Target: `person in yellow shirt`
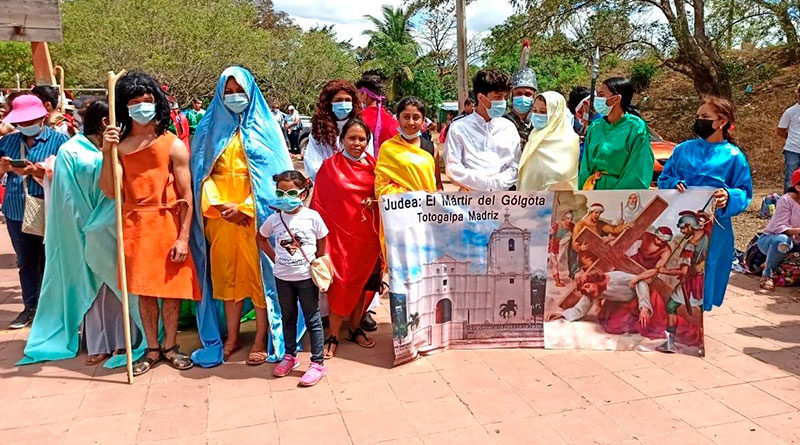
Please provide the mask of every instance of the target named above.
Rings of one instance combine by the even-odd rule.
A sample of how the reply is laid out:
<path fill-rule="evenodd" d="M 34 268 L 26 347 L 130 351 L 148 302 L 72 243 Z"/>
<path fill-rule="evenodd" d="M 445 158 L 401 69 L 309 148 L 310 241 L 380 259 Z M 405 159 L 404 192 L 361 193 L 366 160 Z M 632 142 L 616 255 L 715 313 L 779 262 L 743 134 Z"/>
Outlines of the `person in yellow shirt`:
<path fill-rule="evenodd" d="M 437 191 L 437 173 L 435 169 L 436 163 L 433 157 L 433 147 L 426 151 L 422 146 L 421 131 L 425 116 L 425 105 L 418 99 L 414 97 L 407 97 L 400 100 L 396 112 L 400 124 L 397 135 L 382 143 L 375 168 L 375 194 L 377 199 L 385 195 L 398 194 L 415 191 L 425 191 L 432 193 Z M 381 244 L 383 252 L 383 257 L 386 261 L 386 251 L 383 225 L 381 222 Z"/>
<path fill-rule="evenodd" d="M 247 359 L 247 364 L 254 365 L 281 360 L 284 354 L 283 332 L 271 264 L 256 246 L 256 228 L 273 212 L 268 205 L 276 198 L 272 175 L 291 168 L 291 162 L 281 132 L 251 74 L 242 67 L 229 67 L 221 75 L 216 94 L 193 139 L 191 162 L 198 213 L 192 239 L 198 271 L 202 281 L 204 295 L 198 311 L 198 325 L 204 348 L 192 354 L 196 362 L 212 365 L 215 361 L 226 360 L 240 348 L 239 330 L 245 299 L 251 299 L 256 315 L 256 336 Z M 216 308 L 212 298 L 223 303 L 227 328 L 225 343 L 221 344 Z"/>

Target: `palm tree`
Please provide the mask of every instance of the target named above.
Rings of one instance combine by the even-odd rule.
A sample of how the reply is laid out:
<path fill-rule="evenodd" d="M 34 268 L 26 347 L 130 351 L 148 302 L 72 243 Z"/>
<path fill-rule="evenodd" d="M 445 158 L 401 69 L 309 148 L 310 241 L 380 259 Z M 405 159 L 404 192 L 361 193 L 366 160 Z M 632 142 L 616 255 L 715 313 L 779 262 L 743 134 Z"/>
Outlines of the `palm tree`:
<path fill-rule="evenodd" d="M 374 29 L 364 30 L 363 34 L 371 37 L 365 51 L 367 60 L 364 64 L 364 68 L 381 70 L 387 77 L 389 81 L 387 96 L 389 100 L 393 100 L 397 95 L 401 82 L 413 80 L 413 67 L 417 64 L 420 47 L 411 34 L 413 26 L 410 20 L 419 8 L 411 6 L 406 9 L 402 7 L 394 8 L 385 4 L 382 8 L 382 14 L 380 18 L 365 14 L 365 19 L 372 23 Z"/>
<path fill-rule="evenodd" d="M 409 328 L 413 331 L 419 326 L 420 322 L 420 317 L 418 312 L 415 312 L 415 313 L 411 315 L 410 320 L 407 324 Z"/>
<path fill-rule="evenodd" d="M 395 9 L 389 5 L 382 5 L 382 18 L 377 18 L 371 15 L 366 15 L 363 17 L 374 25 L 375 29 L 363 31 L 363 34 L 370 37 L 369 47 L 373 47 L 382 43 L 391 42 L 399 44 L 404 44 L 415 43 L 411 33 L 413 26 L 410 21 L 411 17 L 417 12 L 417 8 L 413 7 L 404 10 L 402 6 Z"/>

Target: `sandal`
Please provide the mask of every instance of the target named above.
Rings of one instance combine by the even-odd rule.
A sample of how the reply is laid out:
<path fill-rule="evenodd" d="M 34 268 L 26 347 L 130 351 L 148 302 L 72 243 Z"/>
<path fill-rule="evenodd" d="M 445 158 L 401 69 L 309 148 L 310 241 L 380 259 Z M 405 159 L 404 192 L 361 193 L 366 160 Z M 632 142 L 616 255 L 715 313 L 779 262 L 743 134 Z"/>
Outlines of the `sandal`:
<path fill-rule="evenodd" d="M 110 355 L 108 354 L 98 354 L 90 356 L 85 360 L 85 364 L 88 366 L 94 366 L 104 361 L 110 357 Z"/>
<path fill-rule="evenodd" d="M 147 348 L 145 354 L 138 360 L 133 364 L 133 375 L 136 376 L 142 375 L 152 369 L 155 364 L 164 358 L 162 349 L 160 348 Z M 159 354 L 158 358 L 153 359 L 147 356 L 147 354 L 152 352 L 156 352 Z"/>
<path fill-rule="evenodd" d="M 333 335 L 329 335 L 324 343 L 325 347 L 325 351 L 323 357 L 326 359 L 330 359 L 334 357 L 335 352 L 338 348 L 339 342 L 337 337 Z"/>
<path fill-rule="evenodd" d="M 371 310 L 367 310 L 362 317 L 360 324 L 361 329 L 365 331 L 372 332 L 377 331 L 378 327 L 377 323 L 372 316 L 376 313 Z"/>
<path fill-rule="evenodd" d="M 167 349 L 162 349 L 162 356 L 174 369 L 179 370 L 187 370 L 193 367 L 193 363 L 190 357 L 180 352 L 177 344 L 172 347 Z M 172 352 L 172 356 L 167 358 L 166 354 L 166 353 Z"/>
<path fill-rule="evenodd" d="M 227 362 L 232 355 L 241 349 L 241 344 L 237 341 L 231 349 L 224 349 L 223 354 L 223 360 Z"/>
<path fill-rule="evenodd" d="M 267 352 L 263 351 L 259 351 L 257 352 L 251 351 L 248 356 L 247 361 L 246 359 L 246 364 L 252 366 L 256 366 L 261 365 L 267 362 L 268 356 Z"/>
<path fill-rule="evenodd" d="M 353 331 L 349 331 L 350 335 L 349 340 L 355 343 L 364 348 L 375 348 L 375 342 L 367 336 L 365 332 L 360 328 L 358 328 Z M 363 337 L 364 343 L 358 341 L 359 337 Z"/>
<path fill-rule="evenodd" d="M 774 282 L 771 277 L 765 277 L 761 279 L 760 284 L 761 289 L 768 291 L 774 291 L 775 287 Z"/>

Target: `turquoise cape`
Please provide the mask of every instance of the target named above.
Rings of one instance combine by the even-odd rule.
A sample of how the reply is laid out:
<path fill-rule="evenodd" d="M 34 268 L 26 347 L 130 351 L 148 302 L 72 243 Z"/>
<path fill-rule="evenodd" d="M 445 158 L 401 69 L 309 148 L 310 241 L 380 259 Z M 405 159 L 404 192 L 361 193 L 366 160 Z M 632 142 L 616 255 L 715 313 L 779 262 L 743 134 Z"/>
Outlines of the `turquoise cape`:
<path fill-rule="evenodd" d="M 46 215 L 45 247 L 46 263 L 38 308 L 24 352 L 25 356 L 18 364 L 28 364 L 48 360 L 56 360 L 76 357 L 80 347 L 78 330 L 86 313 L 93 303 L 103 283 L 107 284 L 119 299 L 120 293 L 117 287 L 117 255 L 114 202 L 104 196 L 97 185 L 102 163 L 102 155 L 85 136 L 79 133 L 61 147 L 55 163 L 51 197 Z M 138 307 L 138 296 L 129 295 L 130 313 L 135 325 L 144 333 Z M 125 365 L 125 355 L 117 355 L 106 361 L 105 367 L 111 368 Z M 133 359 L 139 359 L 147 346 L 143 334 L 140 344 L 134 346 Z"/>
<path fill-rule="evenodd" d="M 727 206 L 717 211 L 706 263 L 704 289 L 704 311 L 710 311 L 714 305 L 721 306 L 729 279 L 734 255 L 734 236 L 731 218 L 742 212 L 749 206 L 753 193 L 751 171 L 745 155 L 739 148 L 727 141 L 714 144 L 699 138 L 681 143 L 676 147 L 658 179 L 658 188 L 663 189 L 675 189 L 681 181 L 688 187 L 703 187 L 722 188 L 728 191 L 729 199 Z"/>
<path fill-rule="evenodd" d="M 272 179 L 274 175 L 293 168 L 281 131 L 250 72 L 242 67 L 232 66 L 224 70 L 220 77 L 214 97 L 199 125 L 192 141 L 191 160 L 195 216 L 192 227 L 191 248 L 203 292 L 202 300 L 197 304 L 197 321 L 202 347 L 191 354 L 194 364 L 205 367 L 215 366 L 222 363 L 223 347 L 224 317 L 222 305 L 214 302 L 209 263 L 209 248 L 204 233 L 204 222 L 201 203 L 203 182 L 210 174 L 217 159 L 227 146 L 236 131 L 240 131 L 250 170 L 250 176 L 256 209 L 256 222 L 258 228 L 272 212 L 269 206 L 275 199 L 275 185 Z M 281 315 L 271 263 L 264 253 L 259 253 L 270 328 L 270 338 L 268 342 L 268 361 L 281 361 L 285 352 Z M 223 103 L 225 83 L 230 77 L 234 78 L 247 94 L 250 100 L 246 109 L 239 115 L 229 110 Z M 298 338 L 302 337 L 304 330 L 298 328 Z"/>

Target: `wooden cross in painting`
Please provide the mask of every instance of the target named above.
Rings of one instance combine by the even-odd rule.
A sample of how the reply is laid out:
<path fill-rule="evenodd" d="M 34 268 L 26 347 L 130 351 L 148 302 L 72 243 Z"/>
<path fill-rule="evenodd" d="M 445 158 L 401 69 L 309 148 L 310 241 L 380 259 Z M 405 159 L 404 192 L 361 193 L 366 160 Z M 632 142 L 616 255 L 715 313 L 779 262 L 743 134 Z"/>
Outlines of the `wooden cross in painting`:
<path fill-rule="evenodd" d="M 631 224 L 631 227 L 624 231 L 608 244 L 600 236 L 586 227 L 577 235 L 576 240 L 580 243 L 587 243 L 591 248 L 591 253 L 598 258 L 584 272 L 593 272 L 607 273 L 613 270 L 620 270 L 634 275 L 638 275 L 647 270 L 645 268 L 629 257 L 626 253 L 630 248 L 648 229 L 668 207 L 668 203 L 662 198 L 656 195 L 647 205 Z M 567 289 L 559 306 L 564 309 L 574 306 L 581 298 L 574 280 Z M 664 297 L 670 295 L 674 288 L 656 276 L 650 284 L 651 288 L 657 291 Z"/>

